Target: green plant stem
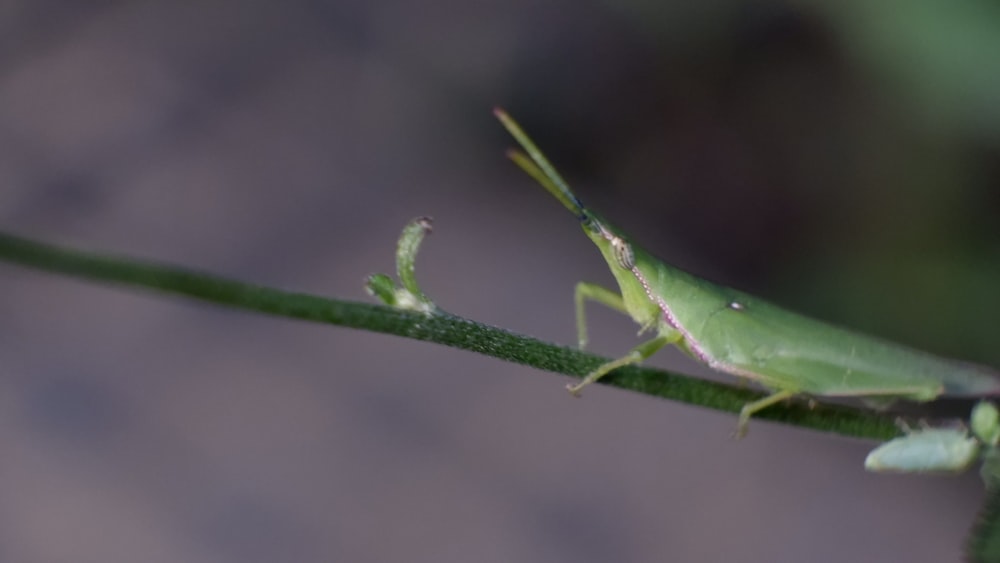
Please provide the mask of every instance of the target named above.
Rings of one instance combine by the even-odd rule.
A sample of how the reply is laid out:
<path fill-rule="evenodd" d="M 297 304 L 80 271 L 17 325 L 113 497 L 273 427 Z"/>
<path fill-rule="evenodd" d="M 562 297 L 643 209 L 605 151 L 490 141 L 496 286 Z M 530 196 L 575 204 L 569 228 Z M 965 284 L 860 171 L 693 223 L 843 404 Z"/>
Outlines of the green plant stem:
<path fill-rule="evenodd" d="M 377 305 L 331 299 L 251 284 L 157 263 L 60 247 L 0 232 L 0 260 L 53 273 L 188 297 L 224 306 L 273 315 L 366 330 L 432 342 L 568 375 L 582 376 L 608 359 L 548 343 L 445 313 L 428 315 Z M 764 395 L 749 390 L 650 368 L 630 366 L 619 370 L 600 383 L 663 398 L 732 413 L 738 412 L 744 404 Z M 789 405 L 772 407 L 754 417 L 855 437 L 885 440 L 900 433 L 889 418 L 871 412 L 827 405 L 811 408 L 800 402 Z"/>

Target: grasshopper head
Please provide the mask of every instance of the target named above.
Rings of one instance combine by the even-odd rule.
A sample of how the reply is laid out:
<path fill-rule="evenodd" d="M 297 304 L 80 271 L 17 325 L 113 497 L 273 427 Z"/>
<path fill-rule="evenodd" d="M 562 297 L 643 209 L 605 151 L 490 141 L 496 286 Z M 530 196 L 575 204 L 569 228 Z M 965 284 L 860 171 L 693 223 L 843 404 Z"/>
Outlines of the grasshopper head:
<path fill-rule="evenodd" d="M 599 249 L 618 284 L 626 308 L 629 314 L 636 322 L 644 327 L 652 326 L 660 316 L 661 310 L 652 286 L 659 277 L 655 261 L 640 249 L 635 247 L 621 234 L 609 224 L 582 208 L 580 215 L 583 230 Z"/>
<path fill-rule="evenodd" d="M 579 219 L 584 231 L 599 248 L 608 260 L 610 266 L 630 270 L 635 266 L 635 256 L 629 244 L 602 220 L 586 209 L 561 176 L 518 124 L 503 109 L 495 108 L 494 113 L 508 131 L 521 145 L 523 152 L 515 149 L 508 150 L 507 155 L 510 159 L 545 188 L 554 197 Z"/>
<path fill-rule="evenodd" d="M 635 250 L 631 244 L 615 229 L 606 222 L 581 206 L 576 212 L 585 233 L 599 249 L 613 272 L 619 270 L 630 272 L 637 267 Z"/>
<path fill-rule="evenodd" d="M 600 250 L 619 285 L 626 308 L 633 319 L 644 327 L 652 324 L 659 314 L 659 306 L 654 300 L 648 280 L 654 279 L 654 261 L 631 245 L 619 232 L 586 208 L 540 150 L 514 120 L 501 109 L 495 108 L 494 113 L 508 131 L 518 142 L 524 150 L 508 150 L 507 156 L 540 184 L 578 218 L 584 231 Z"/>

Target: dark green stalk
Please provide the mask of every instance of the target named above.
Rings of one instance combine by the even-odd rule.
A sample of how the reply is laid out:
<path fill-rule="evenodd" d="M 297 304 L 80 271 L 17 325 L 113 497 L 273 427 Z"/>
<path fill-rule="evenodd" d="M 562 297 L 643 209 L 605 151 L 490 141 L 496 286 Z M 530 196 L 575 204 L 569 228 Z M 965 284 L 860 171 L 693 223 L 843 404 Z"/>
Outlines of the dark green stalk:
<path fill-rule="evenodd" d="M 428 314 L 383 306 L 337 300 L 245 283 L 212 275 L 146 261 L 63 248 L 0 232 L 0 261 L 97 282 L 109 283 L 183 296 L 234 308 L 279 316 L 366 330 L 432 342 L 568 375 L 582 376 L 608 360 L 574 349 L 554 345 L 445 313 Z M 602 383 L 650 395 L 736 414 L 745 403 L 763 396 L 756 392 L 645 367 L 626 367 L 603 379 Z M 890 419 L 870 412 L 823 405 L 812 410 L 803 404 L 772 407 L 754 417 L 856 437 L 885 440 L 899 433 Z"/>

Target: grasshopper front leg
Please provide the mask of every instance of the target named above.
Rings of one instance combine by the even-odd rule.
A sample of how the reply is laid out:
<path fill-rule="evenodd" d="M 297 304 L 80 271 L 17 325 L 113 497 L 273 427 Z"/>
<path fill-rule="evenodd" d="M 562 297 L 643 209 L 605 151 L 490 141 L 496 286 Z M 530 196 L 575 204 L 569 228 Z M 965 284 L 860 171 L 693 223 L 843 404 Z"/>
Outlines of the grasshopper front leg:
<path fill-rule="evenodd" d="M 576 320 L 578 335 L 578 345 L 580 349 L 584 349 L 588 341 L 585 307 L 587 301 L 595 301 L 619 312 L 627 315 L 628 311 L 621 295 L 596 284 L 584 282 L 579 282 L 575 289 L 575 298 Z"/>
<path fill-rule="evenodd" d="M 579 383 L 567 385 L 567 389 L 575 396 L 579 396 L 580 390 L 616 369 L 628 365 L 637 364 L 648 358 L 665 345 L 678 342 L 682 337 L 677 331 L 670 331 L 640 344 L 632 349 L 628 354 L 618 359 L 603 364 L 585 376 Z M 585 311 L 586 301 L 595 301 L 624 314 L 629 314 L 622 297 L 618 294 L 599 285 L 581 282 L 576 286 L 575 299 L 579 347 L 583 349 L 588 341 Z"/>

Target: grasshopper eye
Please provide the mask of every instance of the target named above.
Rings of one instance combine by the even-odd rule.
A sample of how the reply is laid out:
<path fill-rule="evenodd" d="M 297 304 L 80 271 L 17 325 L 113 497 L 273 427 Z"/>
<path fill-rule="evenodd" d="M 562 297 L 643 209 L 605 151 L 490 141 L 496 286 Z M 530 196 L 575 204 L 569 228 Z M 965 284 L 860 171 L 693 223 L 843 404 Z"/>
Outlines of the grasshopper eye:
<path fill-rule="evenodd" d="M 616 236 L 610 240 L 614 253 L 618 265 L 624 269 L 631 270 L 635 265 L 635 256 L 630 244 L 629 244 L 622 238 Z"/>
<path fill-rule="evenodd" d="M 602 234 L 604 228 L 600 224 L 591 217 L 585 213 L 581 215 L 580 219 L 584 228 L 593 234 L 598 235 Z"/>

